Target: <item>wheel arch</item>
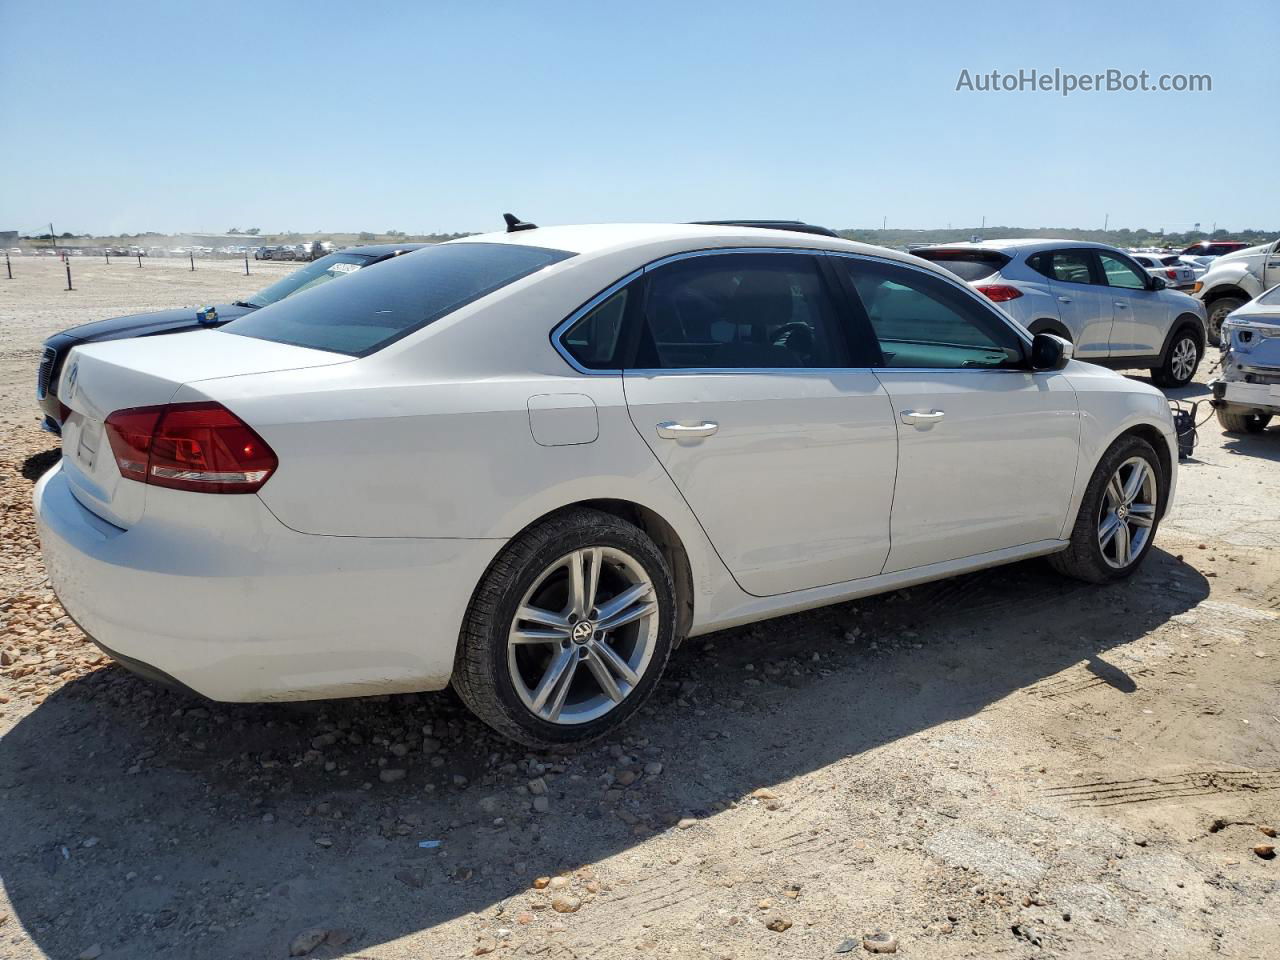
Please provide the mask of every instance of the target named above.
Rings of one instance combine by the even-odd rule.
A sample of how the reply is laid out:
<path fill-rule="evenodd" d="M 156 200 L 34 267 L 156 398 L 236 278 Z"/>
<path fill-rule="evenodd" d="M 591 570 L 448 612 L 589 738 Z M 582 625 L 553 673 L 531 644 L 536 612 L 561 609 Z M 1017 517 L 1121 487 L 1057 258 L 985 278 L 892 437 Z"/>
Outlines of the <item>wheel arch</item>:
<path fill-rule="evenodd" d="M 1177 316 L 1171 325 L 1160 354 L 1162 363 L 1172 345 L 1174 340 L 1178 333 L 1185 329 L 1190 329 L 1196 336 L 1202 355 L 1207 350 L 1207 334 L 1203 323 L 1196 314 L 1188 313 L 1182 313 Z"/>
<path fill-rule="evenodd" d="M 531 520 L 515 536 L 555 515 L 578 508 L 592 509 L 618 517 L 640 528 L 655 544 L 670 566 L 675 587 L 677 611 L 674 638 L 677 647 L 688 634 L 692 625 L 695 606 L 695 589 L 692 563 L 683 540 L 673 525 L 654 509 L 631 500 L 612 498 L 596 498 L 567 503 Z"/>
<path fill-rule="evenodd" d="M 1116 442 L 1132 435 L 1149 443 L 1155 452 L 1161 468 L 1162 495 L 1161 500 L 1161 518 L 1169 506 L 1169 496 L 1174 465 L 1166 435 L 1155 425 L 1148 423 L 1138 423 L 1130 426 L 1115 436 L 1106 446 L 1098 459 L 1098 463 Z M 1092 469 L 1097 470 L 1097 462 Z"/>
<path fill-rule="evenodd" d="M 1254 296 L 1235 283 L 1229 282 L 1216 285 L 1204 294 L 1203 301 L 1207 307 L 1214 301 L 1227 297 L 1232 297 L 1242 299 L 1248 303 Z"/>

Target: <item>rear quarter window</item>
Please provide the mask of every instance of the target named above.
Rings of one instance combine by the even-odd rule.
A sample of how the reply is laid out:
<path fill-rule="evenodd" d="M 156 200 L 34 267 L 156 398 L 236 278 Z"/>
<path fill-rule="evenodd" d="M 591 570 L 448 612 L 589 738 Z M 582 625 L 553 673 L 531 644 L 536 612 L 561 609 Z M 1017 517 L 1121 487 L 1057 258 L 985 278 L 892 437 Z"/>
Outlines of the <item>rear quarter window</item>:
<path fill-rule="evenodd" d="M 426 248 L 361 270 L 339 283 L 330 283 L 296 294 L 221 327 L 221 332 L 356 356 L 366 356 L 466 305 L 553 264 L 574 256 L 571 252 L 520 244 L 465 242 Z"/>

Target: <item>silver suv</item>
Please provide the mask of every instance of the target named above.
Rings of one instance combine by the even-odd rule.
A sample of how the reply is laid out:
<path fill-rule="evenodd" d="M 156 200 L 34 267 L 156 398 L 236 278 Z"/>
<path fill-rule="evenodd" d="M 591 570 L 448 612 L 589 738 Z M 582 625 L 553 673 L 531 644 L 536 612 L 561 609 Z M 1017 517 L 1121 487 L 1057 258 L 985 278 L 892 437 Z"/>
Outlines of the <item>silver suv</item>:
<path fill-rule="evenodd" d="M 1118 369 L 1149 368 L 1155 382 L 1164 387 L 1181 387 L 1191 380 L 1204 353 L 1206 341 L 1206 316 L 1203 304 L 1191 297 L 1168 288 L 1164 280 L 1150 275 L 1125 252 L 1109 246 L 1077 241 L 1034 239 L 1014 239 L 951 244 L 921 248 L 911 252 L 953 272 L 1006 311 L 1033 333 L 1050 332 L 1071 341 L 1076 358 Z"/>

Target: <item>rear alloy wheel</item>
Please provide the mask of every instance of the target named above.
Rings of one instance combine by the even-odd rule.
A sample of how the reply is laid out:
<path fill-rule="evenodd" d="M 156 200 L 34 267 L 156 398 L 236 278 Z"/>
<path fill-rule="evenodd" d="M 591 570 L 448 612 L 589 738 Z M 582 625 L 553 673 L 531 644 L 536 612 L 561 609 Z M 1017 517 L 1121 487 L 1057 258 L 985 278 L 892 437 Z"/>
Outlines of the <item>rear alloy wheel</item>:
<path fill-rule="evenodd" d="M 1151 371 L 1153 379 L 1160 387 L 1182 387 L 1191 382 L 1201 359 L 1202 352 L 1198 338 L 1187 328 L 1176 333 L 1166 352 L 1162 365 Z"/>
<path fill-rule="evenodd" d="M 513 541 L 495 561 L 475 594 L 461 636 L 453 683 L 461 697 L 481 719 L 508 737 L 532 746 L 547 747 L 576 744 L 595 739 L 622 724 L 652 692 L 672 647 L 674 596 L 671 574 L 661 553 L 644 532 L 620 518 L 593 510 L 575 509 L 542 521 Z"/>
<path fill-rule="evenodd" d="M 1222 325 L 1227 315 L 1245 304 L 1245 300 L 1233 297 L 1221 297 L 1209 303 L 1207 313 L 1207 332 L 1208 342 L 1214 346 L 1220 346 Z"/>
<path fill-rule="evenodd" d="M 1237 413 L 1218 407 L 1216 414 L 1219 424 L 1225 432 L 1258 434 L 1265 431 L 1271 419 L 1270 415 L 1251 413 Z"/>
<path fill-rule="evenodd" d="M 1063 574 L 1094 583 L 1102 583 L 1128 576 L 1138 567 L 1150 549 L 1158 525 L 1165 488 L 1159 459 L 1149 443 L 1134 435 L 1117 440 L 1102 458 L 1086 491 L 1067 549 L 1050 557 L 1050 563 Z"/>

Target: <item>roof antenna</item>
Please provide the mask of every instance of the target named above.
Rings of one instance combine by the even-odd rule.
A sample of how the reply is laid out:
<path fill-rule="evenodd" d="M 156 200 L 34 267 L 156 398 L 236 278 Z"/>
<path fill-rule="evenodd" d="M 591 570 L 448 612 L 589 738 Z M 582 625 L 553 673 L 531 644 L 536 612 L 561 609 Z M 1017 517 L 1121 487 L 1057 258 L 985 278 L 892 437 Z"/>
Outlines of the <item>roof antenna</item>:
<path fill-rule="evenodd" d="M 504 213 L 503 218 L 506 224 L 508 233 L 536 229 L 538 224 L 522 221 L 512 213 Z"/>

